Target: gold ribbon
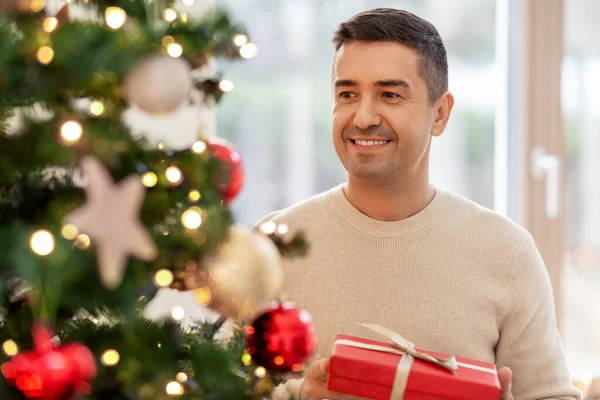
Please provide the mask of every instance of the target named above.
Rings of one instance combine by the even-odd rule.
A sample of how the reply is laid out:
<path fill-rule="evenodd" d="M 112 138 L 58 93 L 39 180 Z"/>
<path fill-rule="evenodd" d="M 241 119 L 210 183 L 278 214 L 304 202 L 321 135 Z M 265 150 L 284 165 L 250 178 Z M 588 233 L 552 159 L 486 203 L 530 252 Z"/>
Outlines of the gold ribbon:
<path fill-rule="evenodd" d="M 456 371 L 458 368 L 456 360 L 454 356 L 444 357 L 437 357 L 427 354 L 419 352 L 415 349 L 415 344 L 406 339 L 399 334 L 393 331 L 375 324 L 359 324 L 364 327 L 387 338 L 393 343 L 394 347 L 400 350 L 405 354 L 441 367 L 451 371 Z"/>
<path fill-rule="evenodd" d="M 457 371 L 458 366 L 484 372 L 496 374 L 495 369 L 457 362 L 455 356 L 443 357 L 437 357 L 416 351 L 414 344 L 399 334 L 393 331 L 375 324 L 360 324 L 368 329 L 385 337 L 393 344 L 394 348 L 378 345 L 368 344 L 346 339 L 337 340 L 336 344 L 376 351 L 402 355 L 397 367 L 390 397 L 390 400 L 403 400 L 405 392 L 407 387 L 409 375 L 415 358 L 440 367 L 452 372 Z"/>

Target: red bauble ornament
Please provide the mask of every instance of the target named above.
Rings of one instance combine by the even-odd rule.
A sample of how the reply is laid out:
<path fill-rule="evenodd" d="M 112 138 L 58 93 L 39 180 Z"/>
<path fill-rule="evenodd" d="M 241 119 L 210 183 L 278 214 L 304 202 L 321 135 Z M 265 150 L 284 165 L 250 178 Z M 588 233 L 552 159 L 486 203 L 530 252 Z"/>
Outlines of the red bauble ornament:
<path fill-rule="evenodd" d="M 211 150 L 214 156 L 225 164 L 223 170 L 218 173 L 216 179 L 219 192 L 223 198 L 224 202 L 229 203 L 235 198 L 243 187 L 245 177 L 242 160 L 240 155 L 229 142 L 219 138 L 210 138 L 205 141 L 207 148 Z"/>
<path fill-rule="evenodd" d="M 296 308 L 293 303 L 282 303 L 273 306 L 255 320 L 246 330 L 248 352 L 256 363 L 273 372 L 279 372 L 300 371 L 305 363 L 314 352 L 316 343 L 314 326 L 311 315 L 306 311 Z"/>
<path fill-rule="evenodd" d="M 96 376 L 96 363 L 93 355 L 87 347 L 81 344 L 73 343 L 57 347 L 52 342 L 52 333 L 45 327 L 41 325 L 33 325 L 32 332 L 35 348 L 34 350 L 20 353 L 13 357 L 10 361 L 3 364 L 1 368 L 2 373 L 9 383 L 16 386 L 26 397 L 45 400 L 60 400 L 68 398 L 78 393 L 91 394 L 91 387 L 88 382 Z"/>

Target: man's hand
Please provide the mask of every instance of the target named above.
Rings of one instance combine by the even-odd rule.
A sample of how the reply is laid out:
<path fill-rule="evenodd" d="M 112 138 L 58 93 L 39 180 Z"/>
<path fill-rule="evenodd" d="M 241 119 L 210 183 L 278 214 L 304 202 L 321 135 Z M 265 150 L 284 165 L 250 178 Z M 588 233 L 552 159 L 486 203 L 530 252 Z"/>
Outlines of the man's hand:
<path fill-rule="evenodd" d="M 500 400 L 514 400 L 512 394 L 512 373 L 511 369 L 507 367 L 502 367 L 498 372 L 498 374 L 502 390 Z"/>
<path fill-rule="evenodd" d="M 351 399 L 349 396 L 327 390 L 327 384 L 329 365 L 329 359 L 321 359 L 310 365 L 304 372 L 304 379 L 300 391 L 300 400 L 334 400 Z"/>

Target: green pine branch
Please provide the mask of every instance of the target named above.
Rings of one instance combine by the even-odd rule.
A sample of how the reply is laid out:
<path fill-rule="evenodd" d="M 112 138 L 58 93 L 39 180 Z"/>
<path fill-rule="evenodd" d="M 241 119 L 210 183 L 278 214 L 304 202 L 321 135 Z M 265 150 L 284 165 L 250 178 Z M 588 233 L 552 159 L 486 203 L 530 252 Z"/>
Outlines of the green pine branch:
<path fill-rule="evenodd" d="M 223 164 L 209 151 L 202 152 L 161 150 L 131 132 L 120 119 L 127 106 L 122 83 L 129 72 L 143 57 L 165 51 L 165 37 L 183 46 L 183 57 L 193 69 L 203 67 L 212 57 L 239 58 L 239 51 L 232 38 L 245 31 L 220 10 L 206 14 L 201 20 L 184 22 L 183 15 L 170 24 L 159 20 L 164 4 L 139 0 L 101 0 L 90 2 L 75 0 L 80 4 L 96 8 L 99 19 L 94 22 L 60 20 L 56 29 L 49 33 L 43 30 L 44 13 L 0 13 L 0 211 L 0 341 L 14 340 L 22 352 L 32 349 L 31 325 L 38 320 L 48 321 L 63 343 L 77 341 L 85 344 L 99 361 L 107 349 L 117 350 L 121 360 L 114 366 L 98 363 L 98 377 L 92 382 L 93 392 L 89 399 L 168 399 L 164 387 L 182 371 L 188 376 L 183 399 L 263 399 L 278 378 L 255 373 L 256 366 L 247 358 L 243 329 L 236 330 L 227 342 L 214 340 L 222 322 L 199 322 L 188 332 L 171 322 L 149 322 L 141 312 L 157 290 L 153 275 L 160 269 L 170 269 L 176 277 L 171 286 L 185 289 L 182 276 L 190 260 L 199 264 L 225 240 L 228 229 L 235 221 L 220 196 L 218 177 Z M 91 245 L 62 237 L 63 217 L 84 202 L 86 197 L 76 174 L 78 162 L 86 155 L 93 155 L 107 167 L 116 183 L 133 174 L 156 173 L 157 184 L 148 188 L 140 217 L 160 250 L 158 258 L 150 263 L 129 258 L 121 286 L 110 291 L 99 282 L 93 238 Z M 38 229 L 50 230 L 55 240 L 54 252 L 42 258 L 31 251 L 28 239 Z M 287 241 L 278 236 L 270 236 L 284 257 L 304 255 L 308 246 L 300 234 Z M 120 7 L 127 12 L 129 22 L 115 31 L 104 25 L 102 17 L 107 7 Z M 83 128 L 82 139 L 68 145 L 60 141 L 60 130 L 65 121 L 77 121 Z M 202 226 L 195 231 L 186 230 L 181 220 L 182 212 L 195 205 L 202 210 Z M 193 85 L 215 101 L 220 100 L 219 76 Z M 102 100 L 106 111 L 96 118 L 76 105 L 78 99 Z M 16 388 L 0 378 L 0 398 L 10 400 L 24 397 Z M 166 168 L 176 164 L 185 179 L 174 186 L 165 177 Z M 43 45 L 51 48 L 53 56 L 48 64 L 38 61 L 38 52 Z M 19 115 L 23 125 L 15 130 L 9 121 Z M 44 119 L 31 110 L 34 106 L 49 114 Z M 200 199 L 189 199 L 192 189 L 200 193 Z M 2 353 L 0 364 L 11 358 Z"/>

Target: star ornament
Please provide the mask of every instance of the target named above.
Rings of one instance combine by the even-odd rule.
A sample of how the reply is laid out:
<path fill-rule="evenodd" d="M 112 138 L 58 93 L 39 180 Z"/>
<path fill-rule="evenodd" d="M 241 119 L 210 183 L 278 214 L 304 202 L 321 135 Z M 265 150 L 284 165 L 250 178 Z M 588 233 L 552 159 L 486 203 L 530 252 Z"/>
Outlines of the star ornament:
<path fill-rule="evenodd" d="M 84 189 L 86 194 L 86 203 L 67 215 L 62 222 L 66 224 L 74 224 L 79 231 L 89 236 L 96 248 L 99 273 L 102 282 L 107 289 L 114 290 L 121 284 L 128 257 L 132 256 L 144 261 L 152 261 L 157 257 L 158 251 L 156 245 L 145 227 L 139 219 L 139 212 L 145 196 L 145 190 L 138 175 L 130 176 L 115 184 L 109 172 L 101 162 L 90 156 L 81 159 L 81 169 L 87 183 Z"/>

